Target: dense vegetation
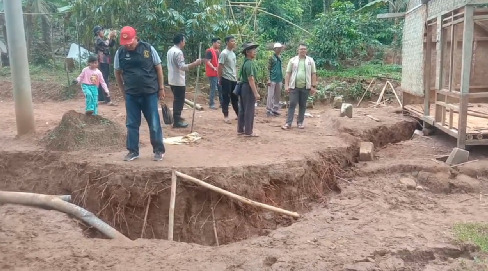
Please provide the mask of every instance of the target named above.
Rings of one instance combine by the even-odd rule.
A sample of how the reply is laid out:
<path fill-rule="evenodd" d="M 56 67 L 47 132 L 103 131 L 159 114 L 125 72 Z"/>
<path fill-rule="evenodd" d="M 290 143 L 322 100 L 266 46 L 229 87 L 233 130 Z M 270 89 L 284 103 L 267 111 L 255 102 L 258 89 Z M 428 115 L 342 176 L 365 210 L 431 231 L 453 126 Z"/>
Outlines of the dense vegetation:
<path fill-rule="evenodd" d="M 55 58 L 55 54 L 64 55 L 71 42 L 81 43 L 85 48 L 92 49 L 93 36 L 92 32 L 93 26 L 97 24 L 113 29 L 119 29 L 126 25 L 135 26 L 140 37 L 154 45 L 162 57 L 170 45 L 174 34 L 180 32 L 185 33 L 188 38 L 186 53 L 188 59 L 198 58 L 198 46 L 201 41 L 204 48 L 208 46 L 211 38 L 215 36 L 224 37 L 230 34 L 235 35 L 239 43 L 251 40 L 262 44 L 258 57 L 260 69 L 260 82 L 266 80 L 266 59 L 271 53 L 266 47 L 277 41 L 287 44 L 291 50 L 285 51 L 285 60 L 295 54 L 296 45 L 300 42 L 306 42 L 309 46 L 309 54 L 315 58 L 319 69 L 324 70 L 320 75 L 330 75 L 330 70 L 340 73 L 353 66 L 370 65 L 378 65 L 381 71 L 386 52 L 399 52 L 401 42 L 402 20 L 385 20 L 375 19 L 378 13 L 405 11 L 407 0 L 252 0 L 66 0 L 23 0 L 25 13 L 39 13 L 39 15 L 24 15 L 31 63 L 43 65 L 51 65 Z"/>

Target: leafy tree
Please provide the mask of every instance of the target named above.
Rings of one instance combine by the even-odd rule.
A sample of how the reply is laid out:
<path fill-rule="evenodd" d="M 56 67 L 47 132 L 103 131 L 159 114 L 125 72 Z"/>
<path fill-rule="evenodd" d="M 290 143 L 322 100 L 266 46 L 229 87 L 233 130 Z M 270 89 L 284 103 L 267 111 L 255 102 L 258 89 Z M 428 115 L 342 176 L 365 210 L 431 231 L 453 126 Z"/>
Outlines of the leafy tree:
<path fill-rule="evenodd" d="M 236 28 L 235 23 L 228 19 L 227 12 L 220 4 L 221 0 L 184 0 L 180 1 L 172 0 L 133 0 L 129 1 L 111 0 L 72 0 L 72 13 L 78 21 L 78 26 L 84 44 L 90 48 L 93 38 L 92 28 L 97 25 L 118 29 L 126 25 L 130 25 L 137 29 L 140 38 L 153 44 L 159 52 L 164 52 L 171 45 L 172 37 L 177 33 L 184 33 L 188 36 L 187 49 L 187 58 L 196 58 L 198 43 L 202 41 L 204 48 L 209 44 L 212 36 L 223 36 L 229 33 L 234 33 Z"/>
<path fill-rule="evenodd" d="M 392 43 L 394 32 L 394 27 L 385 21 L 377 20 L 375 14 L 367 12 L 357 12 L 356 7 L 352 2 L 336 0 L 331 6 L 332 10 L 322 15 L 316 20 L 314 34 L 311 40 L 311 48 L 317 61 L 318 65 L 338 67 L 344 64 L 358 64 L 357 62 L 370 56 L 371 52 L 380 51 L 383 45 Z"/>
<path fill-rule="evenodd" d="M 290 40 L 295 31 L 295 28 L 287 22 L 282 19 L 262 13 L 259 14 L 259 28 L 262 38 L 266 40 L 273 41 L 286 42 Z M 295 23 L 300 23 L 302 19 L 303 11 L 300 4 L 300 0 L 284 0 L 280 1 L 263 1 L 262 8 L 268 12 Z"/>

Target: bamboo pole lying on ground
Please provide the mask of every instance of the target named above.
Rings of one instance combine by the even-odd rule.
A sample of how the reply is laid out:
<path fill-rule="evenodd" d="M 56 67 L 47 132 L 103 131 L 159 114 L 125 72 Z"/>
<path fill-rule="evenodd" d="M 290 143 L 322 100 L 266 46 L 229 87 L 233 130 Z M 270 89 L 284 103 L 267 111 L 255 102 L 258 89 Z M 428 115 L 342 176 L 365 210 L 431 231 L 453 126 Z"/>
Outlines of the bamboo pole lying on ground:
<path fill-rule="evenodd" d="M 74 216 L 100 231 L 106 236 L 111 239 L 126 241 L 130 241 L 131 240 L 106 223 L 99 219 L 92 213 L 74 204 L 64 201 L 58 196 L 39 194 L 20 192 L 14 192 L 0 191 L 0 203 L 7 204 L 15 204 L 40 207 L 46 207 L 54 209 Z"/>
<path fill-rule="evenodd" d="M 275 212 L 283 214 L 297 218 L 301 216 L 297 213 L 286 210 L 276 207 L 258 202 L 251 200 L 239 195 L 233 193 L 212 185 L 190 176 L 177 171 L 175 171 L 176 176 L 181 177 L 186 180 L 194 183 L 209 189 L 215 192 L 225 195 L 242 202 L 253 206 L 258 207 L 269 210 Z"/>
<path fill-rule="evenodd" d="M 200 104 L 197 104 L 187 99 L 186 98 L 184 103 L 200 111 L 204 109 L 203 108 Z"/>

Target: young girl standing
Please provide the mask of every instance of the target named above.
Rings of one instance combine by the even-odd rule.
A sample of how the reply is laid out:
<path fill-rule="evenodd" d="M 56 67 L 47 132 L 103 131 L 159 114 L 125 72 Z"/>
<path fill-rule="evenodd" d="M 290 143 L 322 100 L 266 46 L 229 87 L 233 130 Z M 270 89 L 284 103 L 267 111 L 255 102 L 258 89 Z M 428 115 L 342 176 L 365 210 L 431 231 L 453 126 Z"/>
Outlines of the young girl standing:
<path fill-rule="evenodd" d="M 77 79 L 78 84 L 81 84 L 82 90 L 85 96 L 86 104 L 86 115 L 98 115 L 98 88 L 100 84 L 106 93 L 107 97 L 110 97 L 108 88 L 106 83 L 101 72 L 98 68 L 98 61 L 97 56 L 92 55 L 88 59 L 88 67 L 85 67 L 80 74 Z"/>

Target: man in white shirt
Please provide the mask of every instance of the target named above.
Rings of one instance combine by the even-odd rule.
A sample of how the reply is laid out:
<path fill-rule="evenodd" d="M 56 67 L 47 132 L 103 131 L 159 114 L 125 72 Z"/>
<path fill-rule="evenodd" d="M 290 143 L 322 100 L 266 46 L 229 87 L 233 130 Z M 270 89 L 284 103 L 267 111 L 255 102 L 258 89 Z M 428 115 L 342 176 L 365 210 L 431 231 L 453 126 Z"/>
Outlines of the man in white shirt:
<path fill-rule="evenodd" d="M 185 77 L 186 71 L 201 64 L 201 58 L 189 64 L 185 64 L 184 54 L 183 54 L 182 50 L 185 46 L 186 42 L 186 37 L 182 34 L 176 34 L 173 39 L 174 46 L 168 50 L 167 55 L 168 77 L 169 84 L 173 93 L 174 98 L 173 105 L 173 117 L 174 121 L 173 126 L 175 128 L 186 128 L 189 123 L 184 122 L 181 116 L 185 99 L 186 86 Z"/>

